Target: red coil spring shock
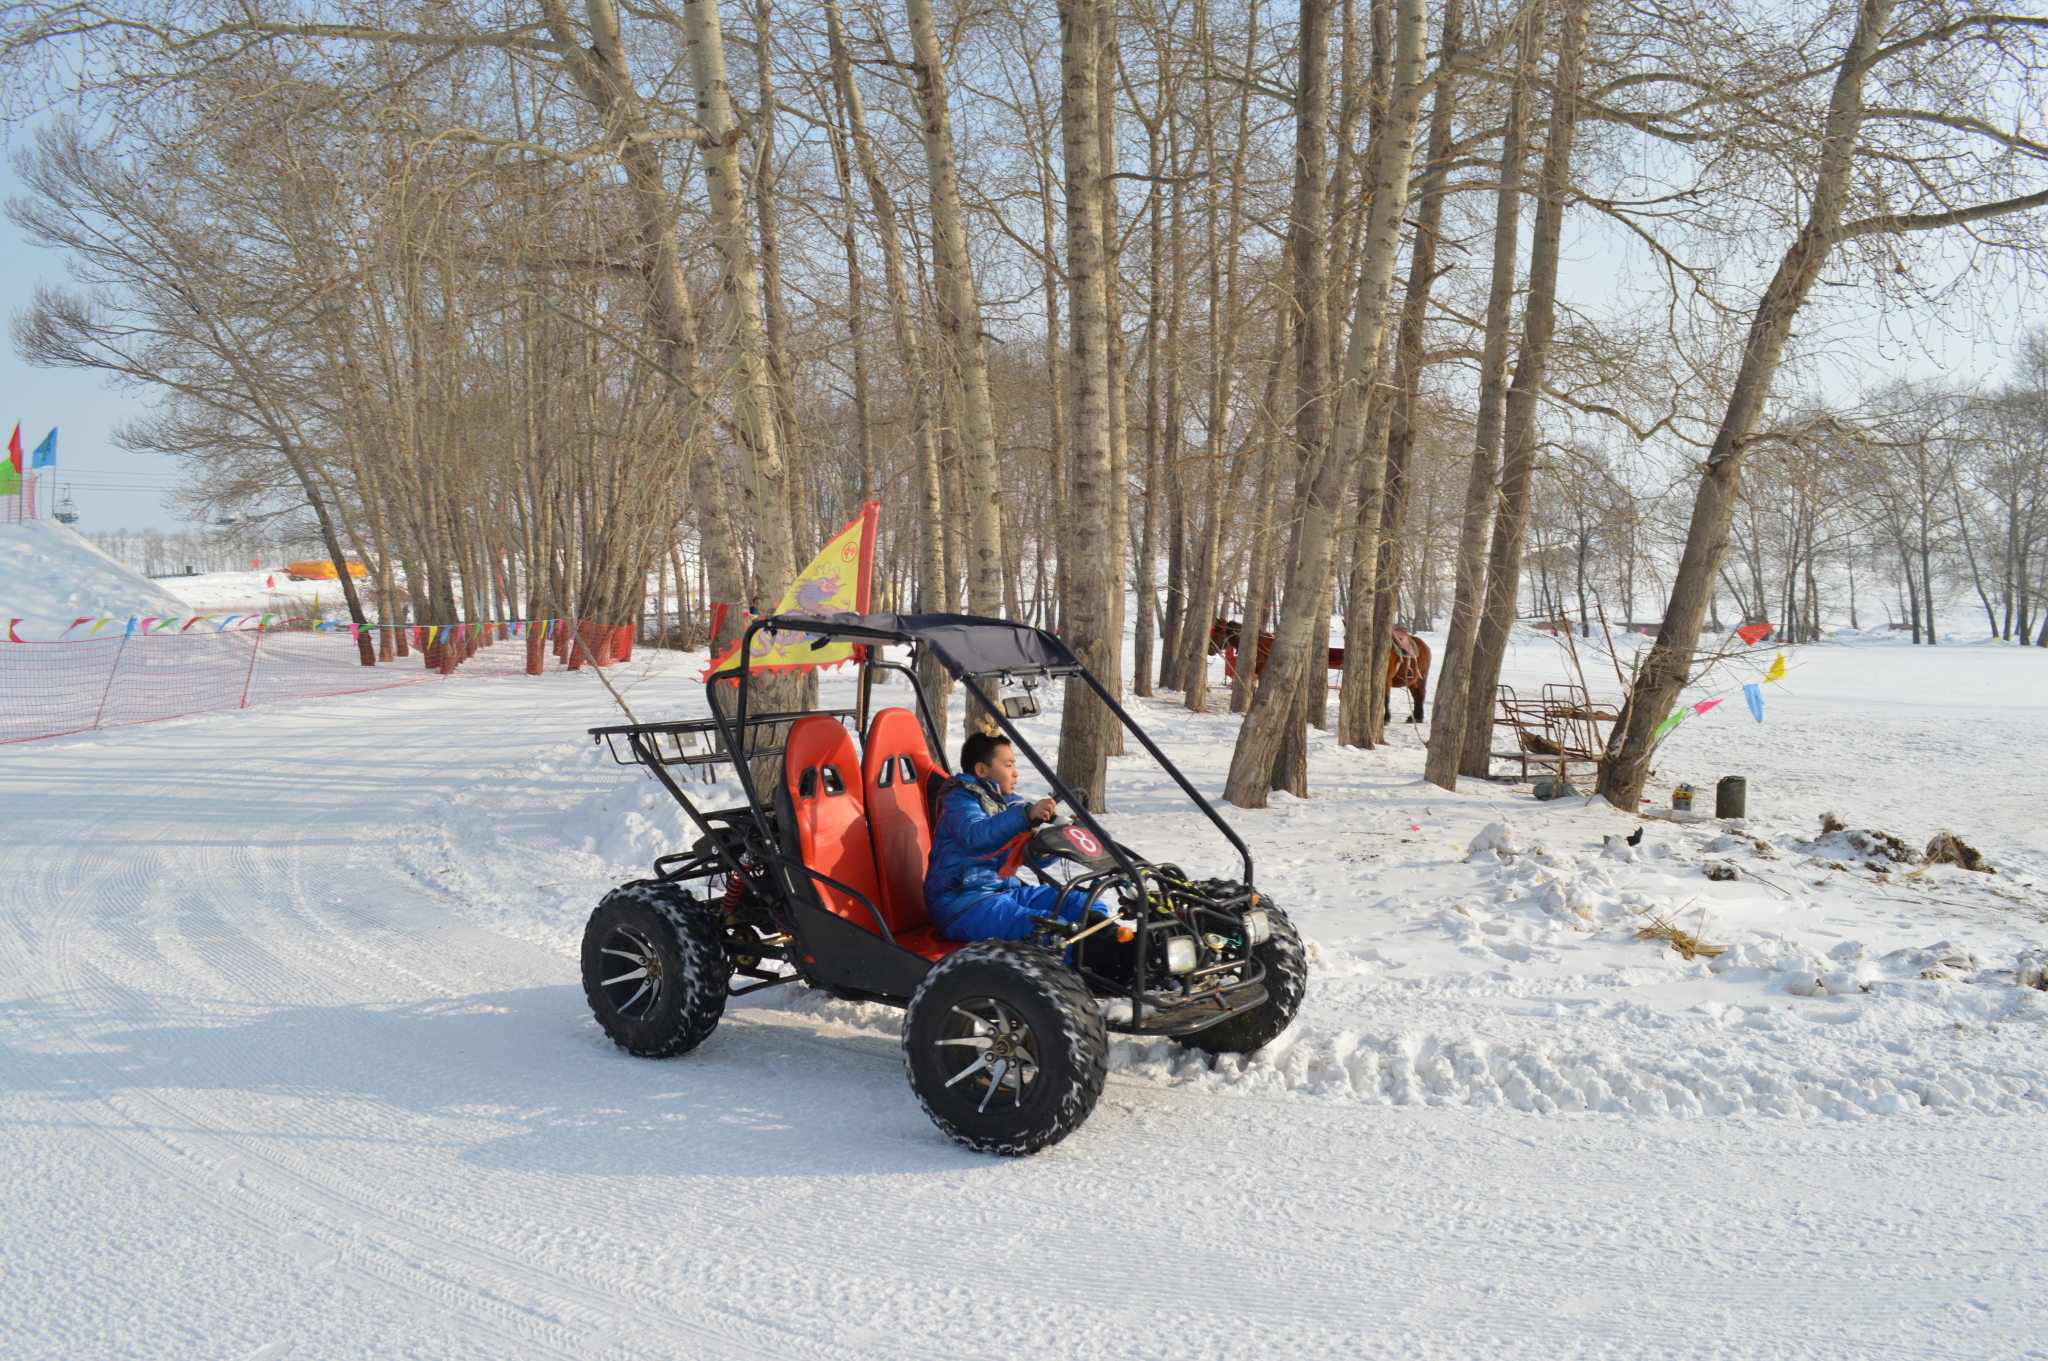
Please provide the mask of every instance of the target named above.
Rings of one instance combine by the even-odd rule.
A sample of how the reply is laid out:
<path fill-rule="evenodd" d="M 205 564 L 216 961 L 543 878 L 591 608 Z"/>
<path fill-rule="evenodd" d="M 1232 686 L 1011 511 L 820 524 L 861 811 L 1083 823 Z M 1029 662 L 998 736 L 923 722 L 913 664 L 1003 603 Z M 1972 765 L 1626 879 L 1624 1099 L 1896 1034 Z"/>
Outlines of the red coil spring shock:
<path fill-rule="evenodd" d="M 721 910 L 729 915 L 736 911 L 743 892 L 743 882 L 741 874 L 733 873 L 729 875 Z"/>

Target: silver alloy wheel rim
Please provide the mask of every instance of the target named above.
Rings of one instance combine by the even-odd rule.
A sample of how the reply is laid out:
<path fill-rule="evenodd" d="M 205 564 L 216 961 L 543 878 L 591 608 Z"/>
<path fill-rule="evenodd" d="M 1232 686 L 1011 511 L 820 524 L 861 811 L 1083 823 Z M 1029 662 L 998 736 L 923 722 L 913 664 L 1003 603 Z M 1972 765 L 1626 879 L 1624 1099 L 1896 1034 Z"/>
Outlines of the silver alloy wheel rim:
<path fill-rule="evenodd" d="M 660 1001 L 663 984 L 661 959 L 650 941 L 630 928 L 615 926 L 601 949 L 601 968 L 619 968 L 618 974 L 599 980 L 615 1012 L 629 1019 L 644 1019 Z"/>
<path fill-rule="evenodd" d="M 1021 1109 L 1039 1074 L 1040 1065 L 1035 1036 L 1030 1026 L 1015 1009 L 992 997 L 967 998 L 952 1006 L 944 1024 L 944 1034 L 933 1043 L 939 1051 L 939 1067 L 947 1090 L 968 1082 L 964 1096 L 979 1113 Z M 966 1058 L 965 1066 L 956 1066 L 956 1060 Z"/>

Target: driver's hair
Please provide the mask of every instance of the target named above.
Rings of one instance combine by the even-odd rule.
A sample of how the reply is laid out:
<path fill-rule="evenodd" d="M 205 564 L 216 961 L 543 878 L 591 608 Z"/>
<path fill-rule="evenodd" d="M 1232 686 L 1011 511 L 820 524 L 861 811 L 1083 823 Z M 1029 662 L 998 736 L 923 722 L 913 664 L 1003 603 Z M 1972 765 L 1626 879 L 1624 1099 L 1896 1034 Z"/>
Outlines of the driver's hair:
<path fill-rule="evenodd" d="M 997 748 L 1011 746 L 1009 739 L 1003 735 L 974 732 L 966 738 L 960 750 L 960 771 L 964 774 L 973 775 L 977 766 L 991 762 Z"/>

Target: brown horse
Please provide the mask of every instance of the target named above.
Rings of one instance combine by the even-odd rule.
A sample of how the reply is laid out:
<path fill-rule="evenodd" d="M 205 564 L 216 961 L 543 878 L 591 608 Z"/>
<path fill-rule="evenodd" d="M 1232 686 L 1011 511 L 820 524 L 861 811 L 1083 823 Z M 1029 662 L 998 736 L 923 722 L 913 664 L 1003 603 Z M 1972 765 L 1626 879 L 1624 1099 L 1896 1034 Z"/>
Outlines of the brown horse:
<path fill-rule="evenodd" d="M 1419 724 L 1424 720 L 1426 690 L 1432 653 L 1426 642 L 1397 625 L 1394 629 L 1388 659 L 1387 684 L 1391 717 L 1391 692 L 1397 688 L 1406 688 L 1411 696 L 1412 708 L 1410 723 Z"/>
<path fill-rule="evenodd" d="M 1389 692 L 1396 688 L 1408 689 L 1412 702 L 1411 723 L 1422 723 L 1424 716 L 1427 682 L 1432 653 L 1425 642 L 1397 625 L 1389 653 L 1386 684 Z M 1216 618 L 1210 631 L 1208 654 L 1215 655 L 1241 646 L 1242 626 L 1239 620 Z M 1261 673 L 1274 637 L 1271 633 L 1262 633 L 1258 636 L 1254 675 Z M 1345 649 L 1333 647 L 1328 650 L 1327 664 L 1330 670 L 1342 670 L 1344 663 Z"/>

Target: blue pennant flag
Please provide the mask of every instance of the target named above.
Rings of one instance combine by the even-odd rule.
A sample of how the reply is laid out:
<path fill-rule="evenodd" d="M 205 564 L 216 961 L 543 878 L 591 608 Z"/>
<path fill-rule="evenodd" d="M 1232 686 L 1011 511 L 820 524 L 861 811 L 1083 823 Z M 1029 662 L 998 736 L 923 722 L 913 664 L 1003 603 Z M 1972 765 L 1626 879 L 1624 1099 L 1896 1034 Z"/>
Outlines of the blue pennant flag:
<path fill-rule="evenodd" d="M 1743 686 L 1744 695 L 1751 713 L 1759 724 L 1763 722 L 1763 704 L 1760 683 L 1748 683 Z"/>
<path fill-rule="evenodd" d="M 56 449 L 57 429 L 53 428 L 32 452 L 30 468 L 53 467 L 56 461 Z"/>

